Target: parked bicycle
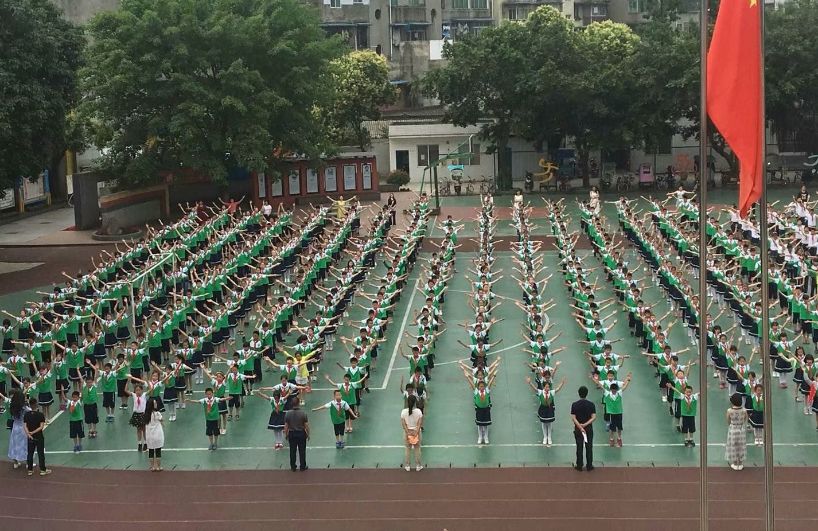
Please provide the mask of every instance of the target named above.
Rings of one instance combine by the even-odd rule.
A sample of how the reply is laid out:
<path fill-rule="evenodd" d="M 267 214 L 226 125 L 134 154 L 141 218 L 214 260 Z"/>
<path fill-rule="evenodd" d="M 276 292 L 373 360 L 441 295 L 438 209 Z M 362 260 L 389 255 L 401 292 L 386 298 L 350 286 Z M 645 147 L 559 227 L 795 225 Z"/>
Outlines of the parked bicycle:
<path fill-rule="evenodd" d="M 628 191 L 631 189 L 633 182 L 633 176 L 629 173 L 625 173 L 617 175 L 616 186 L 616 190 L 619 192 Z"/>
<path fill-rule="evenodd" d="M 668 190 L 668 183 L 666 174 L 657 174 L 655 184 L 657 190 Z"/>

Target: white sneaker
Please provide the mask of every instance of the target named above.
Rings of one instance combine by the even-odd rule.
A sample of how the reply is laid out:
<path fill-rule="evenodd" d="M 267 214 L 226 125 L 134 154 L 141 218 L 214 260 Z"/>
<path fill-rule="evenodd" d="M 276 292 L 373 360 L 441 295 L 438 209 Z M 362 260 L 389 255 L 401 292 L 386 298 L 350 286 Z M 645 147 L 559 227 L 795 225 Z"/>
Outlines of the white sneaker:
<path fill-rule="evenodd" d="M 489 444 L 489 440 L 488 437 L 485 437 L 484 442 L 484 444 Z"/>
<path fill-rule="evenodd" d="M 181 407 L 180 405 L 181 409 L 186 409 L 186 403 L 184 402 L 182 402 Z"/>
<path fill-rule="evenodd" d="M 542 441 L 543 446 L 544 445 L 548 444 L 548 440 L 545 436 Z"/>
<path fill-rule="evenodd" d="M 662 396 L 661 399 L 662 402 L 667 402 L 667 398 L 666 396 Z"/>
<path fill-rule="evenodd" d="M 741 465 L 737 465 L 736 470 L 740 471 L 743 470 L 744 466 L 743 464 L 739 464 Z"/>
<path fill-rule="evenodd" d="M 415 469 L 417 472 L 421 471 L 424 467 L 421 465 L 417 465 Z"/>
<path fill-rule="evenodd" d="M 409 466 L 408 464 L 404 466 L 404 470 L 408 472 L 411 470 L 410 464 Z"/>
<path fill-rule="evenodd" d="M 547 443 L 549 446 L 552 444 L 552 439 L 549 435 Z"/>
<path fill-rule="evenodd" d="M 738 465 L 733 464 L 731 463 L 730 465 L 731 469 L 735 470 L 739 470 L 739 469 Z"/>
<path fill-rule="evenodd" d="M 482 437 L 478 437 L 477 443 L 478 445 L 483 443 Z"/>

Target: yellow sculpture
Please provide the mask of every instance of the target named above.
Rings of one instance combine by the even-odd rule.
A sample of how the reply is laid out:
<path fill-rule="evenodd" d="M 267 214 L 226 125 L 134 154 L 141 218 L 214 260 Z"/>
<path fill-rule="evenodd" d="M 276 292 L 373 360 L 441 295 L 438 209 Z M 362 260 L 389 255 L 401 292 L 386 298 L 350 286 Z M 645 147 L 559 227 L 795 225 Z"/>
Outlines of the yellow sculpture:
<path fill-rule="evenodd" d="M 546 162 L 544 158 L 540 158 L 538 165 L 545 171 L 533 174 L 538 181 L 542 183 L 549 182 L 554 176 L 558 166 L 550 161 Z"/>

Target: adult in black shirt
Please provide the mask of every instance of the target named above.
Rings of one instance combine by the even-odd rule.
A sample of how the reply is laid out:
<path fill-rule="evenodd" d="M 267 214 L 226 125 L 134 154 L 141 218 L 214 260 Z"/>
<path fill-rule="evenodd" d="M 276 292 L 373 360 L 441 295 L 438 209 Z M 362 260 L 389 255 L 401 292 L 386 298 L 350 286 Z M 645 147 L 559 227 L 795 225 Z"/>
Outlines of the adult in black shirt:
<path fill-rule="evenodd" d="M 386 205 L 388 207 L 391 218 L 391 225 L 395 225 L 396 221 L 396 210 L 397 202 L 394 193 L 390 193 Z"/>
<path fill-rule="evenodd" d="M 300 470 L 303 471 L 308 469 L 306 462 L 306 444 L 309 437 L 309 424 L 307 415 L 300 407 L 298 397 L 291 400 L 291 409 L 285 414 L 285 420 L 284 435 L 288 439 L 290 450 L 290 465 L 292 471 L 296 471 L 296 454 L 299 458 Z"/>
<path fill-rule="evenodd" d="M 579 470 L 583 470 L 583 446 L 585 451 L 586 470 L 589 471 L 593 470 L 593 423 L 596 417 L 596 411 L 595 404 L 587 399 L 588 390 L 586 386 L 581 386 L 578 390 L 578 394 L 580 399 L 574 402 L 571 407 L 571 418 L 574 425 L 574 433 L 576 444 L 576 458 L 575 469 Z"/>
<path fill-rule="evenodd" d="M 46 468 L 44 449 L 44 429 L 46 425 L 46 420 L 44 414 L 38 410 L 38 403 L 36 398 L 32 398 L 29 402 L 31 410 L 25 413 L 23 420 L 26 434 L 28 438 L 27 465 L 27 471 L 28 475 L 33 475 L 33 457 L 36 450 L 38 456 L 40 475 L 45 475 L 50 474 L 50 470 Z"/>

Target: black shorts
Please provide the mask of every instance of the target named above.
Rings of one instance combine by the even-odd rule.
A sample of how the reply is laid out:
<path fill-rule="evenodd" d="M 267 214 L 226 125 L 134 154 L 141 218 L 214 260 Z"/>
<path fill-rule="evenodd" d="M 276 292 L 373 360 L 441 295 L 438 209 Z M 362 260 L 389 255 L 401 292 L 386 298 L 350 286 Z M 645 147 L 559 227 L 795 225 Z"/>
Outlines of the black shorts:
<path fill-rule="evenodd" d="M 68 379 L 56 379 L 56 390 L 59 394 L 60 391 L 66 392 L 70 390 L 70 383 Z"/>
<path fill-rule="evenodd" d="M 340 436 L 344 435 L 345 431 L 345 423 L 341 423 L 339 424 L 333 424 L 334 429 L 334 433 L 336 436 Z"/>
<path fill-rule="evenodd" d="M 117 396 L 121 398 L 123 398 L 129 396 L 126 392 L 126 388 L 128 381 L 127 379 L 118 379 L 117 382 Z"/>
<path fill-rule="evenodd" d="M 238 408 L 242 407 L 241 406 L 241 395 L 239 394 L 231 394 L 229 400 L 229 407 Z"/>
<path fill-rule="evenodd" d="M 695 425 L 695 416 L 681 416 L 681 429 L 682 433 L 695 433 L 696 430 Z"/>
<path fill-rule="evenodd" d="M 80 378 L 80 373 L 78 368 L 69 368 L 69 379 L 72 381 L 78 381 L 82 378 Z"/>
<path fill-rule="evenodd" d="M 156 347 L 149 347 L 149 356 L 151 362 L 158 364 L 156 365 L 161 365 L 162 361 L 162 346 Z"/>
<path fill-rule="evenodd" d="M 84 419 L 86 424 L 99 424 L 98 411 L 98 407 L 96 403 L 90 404 L 84 404 Z"/>
<path fill-rule="evenodd" d="M 206 420 L 206 436 L 218 436 L 220 432 L 219 431 L 219 424 L 218 420 Z"/>
<path fill-rule="evenodd" d="M 69 423 L 69 435 L 71 439 L 80 438 L 84 438 L 83 420 L 70 420 Z"/>
<path fill-rule="evenodd" d="M 621 412 L 617 414 L 609 414 L 610 421 L 609 422 L 610 431 L 623 431 L 623 425 L 622 423 L 623 415 Z"/>
<path fill-rule="evenodd" d="M 104 408 L 115 408 L 115 393 L 113 392 L 107 391 L 103 393 L 103 399 L 102 404 Z"/>

